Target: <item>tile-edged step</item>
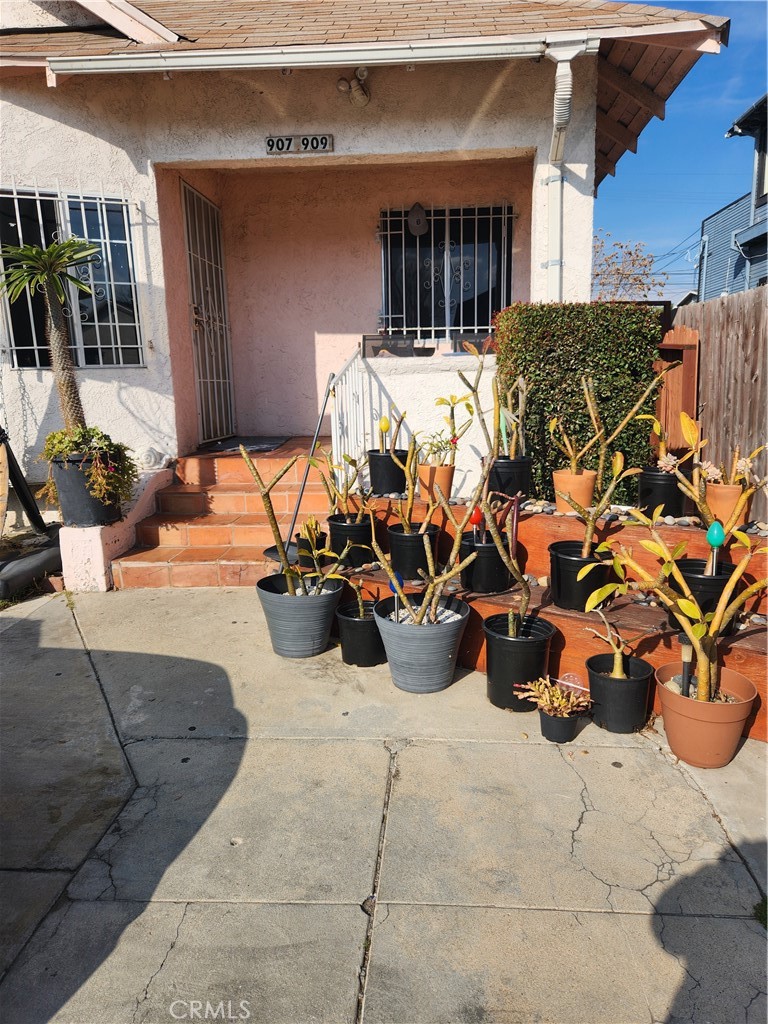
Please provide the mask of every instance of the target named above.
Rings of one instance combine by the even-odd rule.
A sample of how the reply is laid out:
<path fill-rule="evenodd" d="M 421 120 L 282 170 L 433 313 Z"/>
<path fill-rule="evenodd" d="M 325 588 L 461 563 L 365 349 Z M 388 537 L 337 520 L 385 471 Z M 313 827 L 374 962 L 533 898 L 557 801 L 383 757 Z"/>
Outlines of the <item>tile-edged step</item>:
<path fill-rule="evenodd" d="M 208 513 L 231 514 L 264 513 L 263 501 L 255 483 L 236 482 L 206 485 L 200 484 L 172 484 L 157 492 L 157 508 L 159 513 L 175 516 L 196 516 Z M 301 509 L 302 514 L 327 515 L 328 502 L 326 493 L 321 483 L 308 482 L 302 496 Z M 277 515 L 293 511 L 298 497 L 299 483 L 286 484 L 282 480 L 270 494 L 272 505 Z"/>
<path fill-rule="evenodd" d="M 274 572 L 275 563 L 264 559 L 263 546 L 231 545 L 184 547 L 166 546 L 132 550 L 112 563 L 114 583 L 117 589 L 163 588 L 175 587 L 213 587 L 254 586 L 258 580 Z"/>

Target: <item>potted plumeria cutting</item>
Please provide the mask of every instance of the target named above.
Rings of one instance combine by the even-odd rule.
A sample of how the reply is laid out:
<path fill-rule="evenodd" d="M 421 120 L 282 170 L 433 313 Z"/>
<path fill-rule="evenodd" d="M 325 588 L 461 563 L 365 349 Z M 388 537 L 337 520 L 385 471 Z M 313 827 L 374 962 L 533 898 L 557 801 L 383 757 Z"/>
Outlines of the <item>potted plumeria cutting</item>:
<path fill-rule="evenodd" d="M 101 246 L 73 237 L 62 241 L 53 241 L 45 249 L 35 245 L 3 246 L 0 252 L 5 268 L 0 279 L 0 295 L 5 293 L 12 304 L 24 295 L 42 293 L 45 310 L 45 331 L 64 427 L 48 435 L 41 456 L 49 465 L 49 478 L 40 495 L 50 503 L 59 505 L 64 525 L 87 527 L 105 525 L 119 520 L 122 516 L 121 503 L 129 501 L 138 477 L 137 468 L 128 448 L 110 437 L 100 429 L 87 425 L 72 357 L 67 319 L 74 289 L 89 295 L 91 290 L 81 275 L 86 274 L 88 266 L 102 261 Z"/>
<path fill-rule="evenodd" d="M 636 417 L 637 420 L 650 421 L 652 425 L 651 440 L 651 447 L 654 453 L 653 464 L 643 467 L 638 480 L 638 508 L 650 510 L 662 505 L 662 514 L 680 518 L 684 514 L 685 494 L 679 487 L 676 472 L 681 466 L 683 474 L 690 473 L 688 461 L 693 455 L 690 451 L 680 457 L 669 451 L 668 437 L 661 423 L 656 416 L 649 414 L 641 414 Z"/>
<path fill-rule="evenodd" d="M 419 520 L 414 520 L 417 466 L 417 438 L 413 435 L 402 460 L 394 448 L 390 450 L 393 462 L 402 472 L 405 483 L 405 499 L 398 499 L 395 509 L 399 522 L 387 528 L 392 568 L 407 580 L 417 580 L 421 572 L 426 572 L 429 568 L 425 552 L 425 538 L 431 550 L 433 562 L 436 557 L 439 527 L 431 521 L 439 505 L 438 499 L 428 499 L 425 509 Z M 438 485 L 436 493 L 441 493 Z"/>
<path fill-rule="evenodd" d="M 696 599 L 678 565 L 680 545 L 672 551 L 658 526 L 660 515 L 658 508 L 650 517 L 636 509 L 631 512 L 633 521 L 647 528 L 650 537 L 641 544 L 659 560 L 655 573 L 643 567 L 620 538 L 609 538 L 601 547 L 612 555 L 620 579 L 601 587 L 590 597 L 589 606 L 596 607 L 615 595 L 638 591 L 653 594 L 658 602 L 672 613 L 692 658 L 657 668 L 656 676 L 667 738 L 673 753 L 685 762 L 698 767 L 721 767 L 732 759 L 757 695 L 753 682 L 740 673 L 722 666 L 719 645 L 729 625 L 745 605 L 768 588 L 768 578 L 759 578 L 748 584 L 744 577 L 755 555 L 764 554 L 768 548 L 752 546 L 749 536 L 740 531 L 733 532 L 732 553 L 737 556 L 714 611 L 706 613 Z"/>
<path fill-rule="evenodd" d="M 549 741 L 557 743 L 567 743 L 575 738 L 579 723 L 586 717 L 590 706 L 589 695 L 569 687 L 565 687 L 545 676 L 539 679 L 522 684 L 518 688 L 521 692 L 516 695 L 518 699 L 532 701 L 538 709 L 542 736 Z"/>
<path fill-rule="evenodd" d="M 334 463 L 331 453 L 320 449 L 318 455 L 310 457 L 309 462 L 319 473 L 329 504 L 328 526 L 330 535 L 329 547 L 339 556 L 346 548 L 347 553 L 343 565 L 347 567 L 359 568 L 371 561 L 371 526 L 368 513 L 370 493 L 360 486 L 360 475 L 365 464 L 343 453 L 340 463 Z"/>
<path fill-rule="evenodd" d="M 368 450 L 367 455 L 371 494 L 377 496 L 401 495 L 405 490 L 405 479 L 402 464 L 407 454 L 407 449 L 397 447 L 398 439 L 404 423 L 405 413 L 396 416 L 393 424 L 388 416 L 383 413 L 378 422 L 378 448 Z"/>
<path fill-rule="evenodd" d="M 380 632 L 373 613 L 375 601 L 363 599 L 362 578 L 356 582 L 351 576 L 347 581 L 355 594 L 355 600 L 338 606 L 336 610 L 336 617 L 339 631 L 342 659 L 345 664 L 361 667 L 370 667 L 386 662 L 386 656 Z"/>
<path fill-rule="evenodd" d="M 641 730 L 646 724 L 650 710 L 649 701 L 653 668 L 649 663 L 634 655 L 634 645 L 643 638 L 656 631 L 655 627 L 644 630 L 630 638 L 624 638 L 616 624 L 610 622 L 600 608 L 591 609 L 601 618 L 606 633 L 587 626 L 588 631 L 611 648 L 609 653 L 591 655 L 586 661 L 592 705 L 592 718 L 596 725 L 613 733 L 630 733 Z"/>
<path fill-rule="evenodd" d="M 423 500 L 434 500 L 436 496 L 435 488 L 439 487 L 445 497 L 450 498 L 455 470 L 455 461 L 459 442 L 471 426 L 474 411 L 468 395 L 458 396 L 453 394 L 448 397 L 440 397 L 436 399 L 436 407 L 447 407 L 448 413 L 444 418 L 447 428 L 421 438 L 418 443 L 418 454 L 419 458 L 418 475 L 420 495 Z M 461 425 L 457 425 L 456 410 L 462 406 L 468 415 L 468 419 Z"/>
<path fill-rule="evenodd" d="M 335 611 L 340 599 L 345 580 L 340 570 L 349 548 L 337 556 L 330 549 L 313 547 L 310 534 L 310 555 L 314 568 L 305 572 L 290 562 L 278 525 L 270 493 L 279 482 L 292 468 L 299 456 L 294 456 L 280 469 L 268 483 L 264 481 L 245 447 L 241 445 L 240 452 L 258 488 L 274 539 L 281 571 L 257 581 L 256 588 L 266 620 L 273 651 L 280 656 L 293 659 L 310 657 L 321 653 L 327 647 Z M 321 566 L 326 558 L 335 558 L 334 562 L 326 572 Z"/>
<path fill-rule="evenodd" d="M 509 495 L 519 494 L 526 496 L 530 493 L 531 485 L 532 461 L 525 451 L 525 417 L 530 386 L 525 377 L 519 376 L 512 387 L 502 393 L 498 372 L 493 383 L 494 410 L 493 417 L 493 464 L 489 480 L 490 490 Z"/>

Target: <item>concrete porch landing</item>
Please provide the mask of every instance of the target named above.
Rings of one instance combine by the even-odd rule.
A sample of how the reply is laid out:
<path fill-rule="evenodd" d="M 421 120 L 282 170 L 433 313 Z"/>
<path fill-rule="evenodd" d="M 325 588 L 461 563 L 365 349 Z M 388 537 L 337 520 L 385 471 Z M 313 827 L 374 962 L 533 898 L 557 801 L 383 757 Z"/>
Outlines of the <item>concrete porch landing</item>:
<path fill-rule="evenodd" d="M 8 969 L 0 988 L 4 1024 L 168 1024 L 194 1005 L 219 1007 L 218 1017 L 276 1024 L 531 1024 L 630 1024 L 765 1021 L 765 932 L 751 915 L 765 885 L 765 744 L 749 740 L 729 767 L 709 774 L 673 762 L 660 731 L 621 738 L 588 725 L 572 745 L 558 747 L 541 740 L 537 715 L 498 711 L 486 701 L 484 676 L 464 671 L 444 693 L 417 697 L 394 689 L 385 666 L 364 670 L 345 667 L 336 648 L 308 661 L 286 662 L 272 653 L 256 597 L 250 588 L 112 592 L 40 599 L 0 612 L 3 657 L 3 956 Z"/>

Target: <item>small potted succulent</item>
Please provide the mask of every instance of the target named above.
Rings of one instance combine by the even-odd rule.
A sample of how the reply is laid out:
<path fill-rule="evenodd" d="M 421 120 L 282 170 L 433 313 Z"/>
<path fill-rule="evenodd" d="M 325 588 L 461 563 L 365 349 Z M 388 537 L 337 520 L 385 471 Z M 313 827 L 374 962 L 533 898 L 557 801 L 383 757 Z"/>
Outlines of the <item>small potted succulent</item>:
<path fill-rule="evenodd" d="M 309 461 L 320 473 L 320 477 L 328 499 L 329 507 L 328 525 L 330 536 L 330 548 L 337 555 L 347 549 L 343 567 L 359 568 L 371 561 L 371 525 L 368 513 L 369 492 L 359 490 L 359 476 L 364 465 L 344 453 L 340 464 L 334 464 L 331 453 L 319 450 L 325 464 L 324 470 L 316 457 L 310 457 Z"/>
<path fill-rule="evenodd" d="M 45 248 L 30 244 L 19 246 L 5 245 L 0 253 L 7 266 L 0 279 L 0 295 L 6 293 L 11 304 L 27 293 L 42 292 L 45 306 L 45 334 L 65 428 L 49 434 L 40 457 L 49 462 L 49 478 L 40 495 L 52 503 L 59 503 L 64 525 L 85 527 L 105 525 L 119 520 L 122 516 L 121 503 L 130 500 L 138 475 L 136 465 L 125 445 L 115 441 L 98 428 L 87 426 L 71 355 L 66 310 L 68 299 L 67 289 L 71 286 L 88 295 L 91 290 L 79 275 L 82 269 L 101 260 L 101 246 L 73 237 L 62 241 L 54 241 Z"/>
<path fill-rule="evenodd" d="M 370 491 L 375 496 L 401 495 L 404 491 L 406 483 L 402 464 L 407 454 L 407 449 L 397 448 L 397 442 L 404 421 L 405 413 L 397 417 L 392 428 L 388 415 L 381 415 L 378 424 L 378 434 L 379 444 L 378 449 L 370 449 L 367 454 L 370 482 Z"/>
<path fill-rule="evenodd" d="M 584 524 L 584 541 L 558 541 L 549 545 L 551 577 L 550 584 L 553 602 L 560 607 L 584 612 L 587 601 L 595 587 L 595 582 L 607 583 L 611 570 L 611 564 L 595 545 L 594 538 L 598 519 L 608 509 L 616 487 L 626 479 L 641 472 L 636 468 L 625 469 L 623 452 L 615 452 L 611 464 L 611 478 L 593 506 L 589 508 L 582 507 L 569 492 L 559 492 L 559 496 L 579 515 Z M 598 576 L 592 575 L 590 580 L 585 579 L 587 572 L 594 574 L 597 570 Z"/>
<path fill-rule="evenodd" d="M 557 743 L 567 743 L 575 738 L 579 723 L 588 713 L 590 700 L 587 694 L 551 681 L 549 675 L 517 686 L 522 692 L 516 695 L 518 699 L 532 701 L 539 710 L 540 723 L 542 736 L 549 741 Z"/>
<path fill-rule="evenodd" d="M 320 570 L 321 559 L 334 554 L 331 550 L 312 548 L 311 555 L 315 568 L 303 573 L 298 566 L 290 563 L 275 515 L 270 493 L 297 461 L 298 456 L 293 456 L 275 475 L 269 483 L 265 483 L 245 447 L 241 445 L 240 452 L 258 488 L 273 535 L 282 571 L 259 580 L 255 585 L 266 620 L 273 651 L 280 656 L 292 659 L 311 657 L 323 652 L 327 647 L 335 611 L 340 599 L 345 580 L 340 570 L 349 549 L 344 550 L 326 573 Z"/>
<path fill-rule="evenodd" d="M 610 539 L 601 546 L 612 553 L 625 578 L 602 587 L 592 598 L 594 607 L 614 595 L 637 591 L 654 594 L 658 602 L 673 614 L 692 651 L 695 667 L 695 686 L 686 694 L 675 677 L 685 678 L 683 662 L 674 662 L 657 669 L 656 677 L 667 739 L 674 754 L 687 763 L 699 767 L 722 767 L 733 758 L 757 694 L 754 684 L 740 673 L 720 666 L 718 644 L 729 624 L 750 599 L 768 588 L 768 578 L 761 578 L 742 586 L 752 558 L 767 551 L 767 547 L 752 547 L 749 536 L 739 531 L 734 532 L 732 550 L 740 554 L 739 561 L 734 565 L 713 614 L 705 613 L 693 595 L 658 525 L 658 514 L 648 517 L 638 510 L 631 510 L 634 521 L 648 528 L 650 539 L 644 546 L 658 556 L 659 570 L 654 573 L 641 566 L 620 539 Z"/>
<path fill-rule="evenodd" d="M 669 515 L 679 519 L 684 513 L 686 496 L 679 488 L 676 470 L 691 457 L 691 451 L 680 458 L 669 451 L 668 438 L 661 423 L 653 414 L 637 415 L 636 419 L 652 421 L 652 439 L 655 439 L 655 464 L 643 467 L 638 480 L 638 507 L 648 510 L 661 506 L 663 515 Z"/>
<path fill-rule="evenodd" d="M 355 593 L 355 600 L 339 606 L 336 610 L 336 616 L 341 646 L 342 659 L 345 664 L 361 667 L 371 667 L 386 662 L 386 656 L 380 632 L 373 613 L 375 602 L 364 600 L 362 596 L 362 580 L 356 584 L 351 578 L 347 581 Z"/>
<path fill-rule="evenodd" d="M 516 514 L 518 501 L 515 497 L 506 516 L 506 543 L 498 527 L 495 516 L 487 501 L 483 502 L 481 508 L 494 545 L 510 577 L 515 579 L 521 594 L 518 607 L 484 618 L 483 625 L 486 647 L 487 697 L 494 706 L 515 711 L 527 710 L 515 700 L 514 688 L 519 684 L 534 680 L 547 674 L 551 641 L 556 631 L 555 626 L 541 616 L 527 615 L 530 599 L 530 587 L 520 567 L 516 554 Z"/>
<path fill-rule="evenodd" d="M 448 408 L 448 413 L 444 418 L 447 428 L 447 437 L 444 429 L 432 434 L 419 441 L 418 448 L 419 461 L 418 474 L 420 495 L 423 500 L 435 500 L 436 494 L 435 489 L 437 485 L 445 497 L 450 498 L 455 468 L 455 461 L 458 443 L 472 424 L 473 408 L 469 400 L 470 395 L 458 396 L 452 394 L 448 398 L 442 397 L 436 399 L 435 406 Z M 459 427 L 456 421 L 456 408 L 463 405 L 470 417 Z"/>
<path fill-rule="evenodd" d="M 641 730 L 645 726 L 649 712 L 649 698 L 653 667 L 645 661 L 630 654 L 633 644 L 656 629 L 645 630 L 633 637 L 624 639 L 616 625 L 609 622 L 601 610 L 595 608 L 605 627 L 605 634 L 588 626 L 588 631 L 611 647 L 611 653 L 592 655 L 586 662 L 589 680 L 592 716 L 594 723 L 612 733 L 630 733 Z M 587 610 L 593 610 L 587 602 Z"/>

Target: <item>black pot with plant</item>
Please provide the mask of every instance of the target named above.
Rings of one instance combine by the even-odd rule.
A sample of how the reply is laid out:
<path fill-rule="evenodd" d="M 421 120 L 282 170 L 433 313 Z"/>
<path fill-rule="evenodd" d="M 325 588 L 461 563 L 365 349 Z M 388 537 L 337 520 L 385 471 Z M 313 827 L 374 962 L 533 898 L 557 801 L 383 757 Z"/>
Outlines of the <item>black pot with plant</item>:
<path fill-rule="evenodd" d="M 486 645 L 487 697 L 494 706 L 517 712 L 532 710 L 516 699 L 515 687 L 535 680 L 547 674 L 551 641 L 556 631 L 556 627 L 540 617 L 527 616 L 515 626 L 510 626 L 509 616 L 516 613 L 501 613 L 486 618 L 483 623 Z"/>
<path fill-rule="evenodd" d="M 477 557 L 461 575 L 461 584 L 466 591 L 479 594 L 496 594 L 509 590 L 512 584 L 512 576 L 505 564 L 492 538 L 483 531 L 472 530 L 463 534 L 460 551 L 462 559 L 474 551 Z M 506 543 L 504 537 L 501 542 Z"/>
<path fill-rule="evenodd" d="M 590 701 L 586 694 L 560 685 L 546 676 L 519 686 L 518 699 L 532 701 L 539 710 L 541 731 L 544 738 L 554 743 L 566 743 L 574 739 L 580 722 L 588 713 Z"/>
<path fill-rule="evenodd" d="M 646 630 L 634 637 L 624 640 L 615 624 L 609 622 L 600 610 L 595 609 L 606 629 L 605 635 L 589 627 L 594 636 L 611 646 L 611 653 L 594 655 L 587 659 L 586 664 L 589 679 L 592 717 L 595 724 L 609 732 L 626 734 L 641 730 L 646 724 L 650 709 L 650 689 L 654 668 L 642 659 L 630 655 L 631 646 L 640 638 L 656 630 Z"/>
<path fill-rule="evenodd" d="M 356 593 L 356 600 L 339 606 L 336 610 L 336 616 L 341 646 L 342 661 L 346 664 L 361 667 L 371 667 L 386 662 L 386 654 L 381 635 L 373 611 L 375 602 L 363 600 L 360 588 L 349 580 Z"/>
<path fill-rule="evenodd" d="M 69 333 L 64 308 L 70 298 L 67 290 L 76 289 L 89 295 L 90 289 L 78 275 L 78 270 L 101 259 L 101 247 L 86 240 L 72 237 L 61 242 L 55 241 L 44 248 L 34 245 L 4 246 L 0 252 L 7 266 L 0 281 L 0 295 L 6 293 L 11 304 L 26 293 L 42 292 L 45 309 L 45 334 L 65 428 L 48 435 L 41 457 L 50 463 L 49 479 L 40 494 L 50 502 L 60 504 L 64 525 L 85 527 L 105 525 L 121 518 L 120 502 L 130 500 L 138 472 L 126 446 L 114 441 L 99 429 L 87 426 L 71 355 Z"/>
<path fill-rule="evenodd" d="M 406 489 L 406 477 L 403 465 L 408 454 L 407 450 L 395 447 L 404 418 L 404 414 L 398 417 L 392 429 L 391 438 L 388 444 L 388 437 L 390 430 L 390 422 L 388 417 L 384 415 L 380 418 L 378 425 L 379 437 L 379 448 L 368 451 L 367 455 L 371 493 L 375 496 L 401 495 Z"/>
<path fill-rule="evenodd" d="M 320 451 L 326 467 L 321 467 L 318 459 L 313 456 L 309 461 L 318 471 L 329 501 L 328 525 L 330 536 L 330 550 L 338 556 L 347 551 L 342 564 L 344 568 L 359 568 L 372 561 L 371 538 L 371 526 L 368 501 L 371 492 L 359 489 L 360 472 L 364 464 L 344 454 L 339 464 L 334 464 L 331 453 L 326 451 Z"/>

